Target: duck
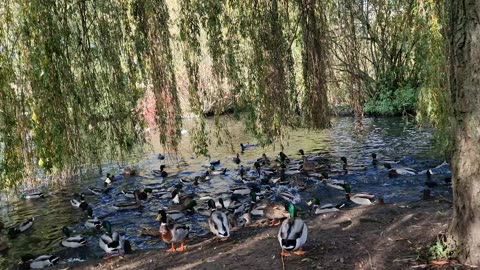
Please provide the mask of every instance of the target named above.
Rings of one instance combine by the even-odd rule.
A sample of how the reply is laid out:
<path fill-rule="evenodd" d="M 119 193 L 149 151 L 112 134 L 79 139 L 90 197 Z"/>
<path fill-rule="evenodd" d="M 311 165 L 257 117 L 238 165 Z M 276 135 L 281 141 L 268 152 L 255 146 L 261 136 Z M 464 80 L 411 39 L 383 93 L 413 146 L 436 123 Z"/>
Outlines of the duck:
<path fill-rule="evenodd" d="M 326 178 L 321 181 L 327 186 L 336 189 L 344 191 L 347 184 L 348 183 L 344 180 L 342 180 L 330 179 Z"/>
<path fill-rule="evenodd" d="M 208 202 L 209 209 L 212 211 L 208 220 L 209 227 L 211 232 L 222 240 L 227 240 L 230 235 L 230 226 L 229 221 L 225 213 L 221 211 L 217 211 L 217 209 L 214 200 L 210 199 Z"/>
<path fill-rule="evenodd" d="M 209 174 L 213 176 L 224 175 L 226 174 L 227 170 L 227 168 L 224 168 L 216 170 L 214 166 L 211 166 L 209 169 Z"/>
<path fill-rule="evenodd" d="M 180 194 L 180 190 L 179 189 L 175 189 L 172 193 L 172 202 L 176 204 L 181 204 L 185 206 L 189 204 L 193 200 L 195 196 L 192 192 L 192 194 Z"/>
<path fill-rule="evenodd" d="M 287 164 L 290 163 L 290 160 L 286 154 L 282 151 L 280 152 L 279 153 L 279 154 L 276 159 L 277 163 L 283 164 Z"/>
<path fill-rule="evenodd" d="M 317 168 L 315 163 L 311 162 L 308 161 L 306 156 L 304 156 L 302 157 L 303 163 L 301 167 L 302 170 L 305 171 L 315 171 Z"/>
<path fill-rule="evenodd" d="M 132 167 L 128 166 L 126 167 L 125 167 L 123 171 L 124 175 L 131 176 L 135 176 L 136 174 L 136 169 Z"/>
<path fill-rule="evenodd" d="M 45 194 L 42 192 L 32 192 L 28 193 L 24 193 L 20 195 L 20 199 L 35 199 L 44 198 Z"/>
<path fill-rule="evenodd" d="M 15 236 L 20 233 L 24 232 L 32 227 L 34 221 L 34 217 L 31 217 L 31 218 L 23 222 L 19 225 L 16 227 L 10 228 L 8 232 L 8 235 L 11 236 Z"/>
<path fill-rule="evenodd" d="M 267 166 L 270 165 L 270 160 L 265 153 L 263 153 L 261 158 L 258 158 L 257 161 L 258 162 L 263 166 Z"/>
<path fill-rule="evenodd" d="M 270 226 L 277 226 L 281 224 L 281 219 L 287 218 L 290 216 L 288 211 L 286 205 L 280 203 L 276 203 L 268 202 L 263 209 L 263 213 L 265 217 L 272 220 Z"/>
<path fill-rule="evenodd" d="M 23 255 L 21 259 L 22 259 L 24 265 L 28 265 L 31 269 L 40 269 L 53 266 L 57 264 L 58 263 L 60 258 L 58 256 L 50 255 L 43 255 L 36 257 L 30 254 L 26 254 L 28 255 Z"/>
<path fill-rule="evenodd" d="M 181 218 L 185 216 L 186 215 L 191 215 L 196 212 L 194 207 L 197 206 L 197 201 L 193 199 L 189 200 L 185 200 L 182 204 L 170 206 L 167 212 L 167 213 L 171 216 L 176 220 Z"/>
<path fill-rule="evenodd" d="M 345 157 L 341 157 L 342 164 L 342 168 L 344 171 L 359 170 L 366 170 L 367 167 L 363 165 L 348 165 L 347 158 Z"/>
<path fill-rule="evenodd" d="M 352 194 L 351 191 L 351 187 L 348 183 L 345 187 L 346 197 L 347 201 L 350 201 L 356 204 L 363 205 L 371 205 L 375 196 L 367 193 L 362 193 Z"/>
<path fill-rule="evenodd" d="M 377 166 L 378 164 L 377 156 L 376 153 L 372 153 L 371 155 L 372 159 L 372 164 L 373 166 Z"/>
<path fill-rule="evenodd" d="M 314 212 L 316 215 L 339 211 L 341 208 L 345 206 L 345 203 L 341 203 L 336 205 L 331 204 L 327 204 L 321 205 L 320 204 L 319 198 L 315 197 L 310 200 L 309 200 L 307 204 L 313 208 Z"/>
<path fill-rule="evenodd" d="M 165 155 L 164 155 L 160 153 L 157 155 L 157 159 L 162 160 L 166 159 L 165 158 Z"/>
<path fill-rule="evenodd" d="M 307 158 L 308 161 L 316 163 L 329 163 L 329 161 L 328 159 L 317 154 L 312 154 L 314 155 L 309 155 Z M 303 149 L 299 149 L 299 153 L 302 157 L 306 156 L 304 151 Z M 316 166 L 319 167 L 320 169 L 320 166 Z"/>
<path fill-rule="evenodd" d="M 430 188 L 432 188 L 438 186 L 438 183 L 436 182 L 432 179 L 432 175 L 431 170 L 427 170 L 426 174 L 427 178 L 427 181 L 425 183 L 426 186 Z"/>
<path fill-rule="evenodd" d="M 85 202 L 85 195 L 83 194 L 74 194 L 74 196 L 70 201 L 71 205 L 76 208 L 81 208 L 79 209 L 85 210 L 88 208 L 88 204 L 89 203 Z"/>
<path fill-rule="evenodd" d="M 140 193 L 137 189 L 135 192 L 134 190 L 135 197 L 135 201 L 133 202 L 122 202 L 114 204 L 113 207 L 114 208 L 117 210 L 129 210 L 138 209 L 142 207 L 142 205 L 139 198 L 139 193 Z"/>
<path fill-rule="evenodd" d="M 208 161 L 206 165 L 206 167 L 215 166 L 221 165 L 220 164 L 220 160 L 211 160 L 211 156 L 209 155 L 207 155 Z"/>
<path fill-rule="evenodd" d="M 159 210 L 157 220 L 160 221 L 160 236 L 163 241 L 168 244 L 171 244 L 171 248 L 166 251 L 173 252 L 178 251 L 182 252 L 185 251 L 184 240 L 188 235 L 190 231 L 190 227 L 182 224 L 167 224 L 167 214 L 165 210 Z M 177 243 L 180 242 L 180 248 L 175 248 L 174 243 Z"/>
<path fill-rule="evenodd" d="M 108 174 L 107 172 L 106 177 L 104 181 L 104 185 L 107 186 L 111 184 L 115 179 L 114 175 L 111 175 L 109 172 Z"/>
<path fill-rule="evenodd" d="M 64 234 L 66 238 L 62 240 L 61 244 L 62 246 L 72 248 L 76 248 L 84 246 L 88 243 L 87 242 L 81 235 L 71 236 L 71 232 L 69 228 L 65 226 L 62 228 L 63 234 Z"/>
<path fill-rule="evenodd" d="M 245 144 L 245 145 L 242 143 L 240 143 L 241 154 L 242 153 L 244 153 L 244 151 L 252 148 L 254 148 L 257 146 L 254 144 Z"/>
<path fill-rule="evenodd" d="M 122 241 L 120 235 L 116 232 L 112 232 L 111 227 L 111 223 L 108 221 L 104 221 L 101 226 L 105 228 L 105 233 L 100 236 L 99 240 L 99 244 L 100 248 L 105 251 L 107 257 L 114 253 L 120 254 L 123 248 L 124 253 L 131 253 L 131 246 L 129 240 Z"/>
<path fill-rule="evenodd" d="M 223 199 L 221 198 L 218 199 L 220 206 L 220 210 L 218 211 L 222 211 L 226 215 L 230 228 L 231 232 L 232 231 L 237 227 L 237 220 L 238 218 L 237 213 L 239 213 L 243 212 L 243 210 L 239 210 L 239 212 L 237 212 L 238 208 L 229 208 L 225 207 L 225 204 Z M 241 206 L 240 203 L 239 206 Z"/>
<path fill-rule="evenodd" d="M 415 175 L 417 174 L 415 170 L 411 168 L 398 165 L 392 166 L 392 164 L 390 163 L 385 163 L 384 166 L 385 168 L 389 169 L 388 174 L 389 177 L 395 177 L 401 175 Z"/>
<path fill-rule="evenodd" d="M 241 163 L 241 159 L 239 157 L 239 152 L 238 154 L 237 152 L 236 157 L 233 158 L 233 162 L 238 165 Z"/>
<path fill-rule="evenodd" d="M 246 186 L 239 186 L 230 188 L 231 193 L 234 194 L 243 195 L 247 195 L 251 193 L 251 189 Z"/>
<path fill-rule="evenodd" d="M 152 170 L 152 174 L 155 176 L 165 178 L 168 176 L 168 173 L 164 170 L 166 166 L 163 163 L 161 166 L 160 164 L 160 169 L 158 170 Z"/>
<path fill-rule="evenodd" d="M 146 188 L 141 191 L 140 190 L 136 190 L 132 191 L 122 190 L 122 194 L 123 193 L 125 197 L 131 198 L 135 198 L 135 192 L 138 192 L 138 196 L 139 200 L 147 200 L 149 192 L 150 194 L 154 191 L 150 188 Z"/>
<path fill-rule="evenodd" d="M 281 256 L 289 256 L 292 251 L 297 255 L 302 255 L 305 253 L 302 249 L 307 240 L 308 234 L 308 228 L 304 221 L 300 218 L 296 216 L 296 210 L 294 204 L 289 204 L 288 209 L 289 217 L 283 221 L 281 225 L 277 236 L 281 249 Z"/>
<path fill-rule="evenodd" d="M 93 210 L 90 206 L 88 209 L 87 207 L 87 212 L 89 217 L 90 218 L 86 220 L 84 224 L 86 228 L 95 228 L 100 229 L 102 225 L 102 222 L 97 219 L 97 218 L 93 216 Z"/>
<path fill-rule="evenodd" d="M 110 187 L 106 187 L 102 189 L 102 188 L 93 187 L 89 187 L 88 189 L 92 194 L 96 195 L 100 195 L 105 194 L 111 191 L 113 189 Z"/>
<path fill-rule="evenodd" d="M 441 174 L 447 176 L 451 176 L 451 171 L 450 166 L 445 160 L 443 163 L 433 168 L 426 170 L 420 172 L 419 174 L 425 174 L 429 171 L 431 175 L 437 174 Z"/>

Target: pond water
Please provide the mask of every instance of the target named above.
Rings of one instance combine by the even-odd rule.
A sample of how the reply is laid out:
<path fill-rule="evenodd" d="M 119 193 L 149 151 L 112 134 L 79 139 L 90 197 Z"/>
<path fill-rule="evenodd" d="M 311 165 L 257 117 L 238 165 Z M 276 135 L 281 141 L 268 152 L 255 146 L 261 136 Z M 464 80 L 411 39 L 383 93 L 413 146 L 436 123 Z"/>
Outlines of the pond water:
<path fill-rule="evenodd" d="M 70 201 L 73 192 L 85 192 L 87 201 L 99 219 L 110 221 L 114 230 L 119 232 L 130 241 L 134 249 L 165 249 L 166 245 L 156 237 L 140 235 L 139 227 L 158 227 L 158 223 L 155 219 L 159 208 L 171 206 L 170 199 L 162 199 L 154 194 L 145 202 L 142 210 L 118 211 L 111 206 L 116 202 L 129 200 L 120 191 L 124 189 L 132 190 L 148 187 L 156 189 L 172 186 L 179 183 L 179 178 L 192 178 L 205 172 L 202 166 L 207 160 L 203 157 L 195 158 L 191 148 L 190 134 L 184 134 L 180 147 L 180 154 L 189 165 L 185 167 L 177 168 L 177 158 L 169 157 L 162 161 L 157 158 L 158 153 L 164 153 L 157 139 L 152 140 L 152 147 L 150 152 L 134 157 L 138 175 L 134 177 L 123 177 L 112 183 L 113 190 L 105 195 L 92 195 L 86 187 L 102 187 L 105 175 L 97 175 L 81 182 L 72 182 L 52 190 L 43 190 L 49 193 L 44 199 L 4 201 L 0 203 L 0 220 L 9 228 L 31 217 L 36 217 L 32 228 L 13 239 L 7 239 L 5 229 L 2 237 L 8 241 L 10 248 L 7 253 L 0 255 L 0 268 L 5 269 L 14 268 L 22 254 L 31 253 L 35 255 L 48 254 L 55 254 L 61 257 L 60 265 L 101 257 L 105 255 L 98 245 L 99 231 L 87 228 L 83 225 L 87 217 L 86 213 L 71 206 Z M 333 164 L 340 164 L 340 156 L 346 156 L 351 164 L 371 164 L 371 154 L 376 153 L 380 162 L 384 160 L 399 160 L 406 156 L 412 158 L 409 166 L 418 171 L 434 167 L 442 162 L 441 156 L 432 145 L 432 129 L 420 129 L 400 118 L 368 118 L 364 120 L 364 130 L 359 133 L 354 131 L 354 124 L 351 118 L 335 118 L 331 129 L 322 131 L 296 130 L 292 131 L 284 152 L 294 159 L 299 159 L 298 150 L 303 148 L 307 154 L 316 153 L 330 159 Z M 425 186 L 425 175 L 405 176 L 390 179 L 384 166 L 373 167 L 369 165 L 367 170 L 334 177 L 350 182 L 354 192 L 367 192 L 384 197 L 386 203 L 402 203 L 420 199 Z M 213 159 L 221 159 L 221 164 L 216 168 L 228 168 L 227 175 L 215 176 L 209 181 L 196 186 L 184 184 L 185 193 L 193 192 L 198 196 L 210 195 L 227 197 L 230 187 L 238 185 L 237 165 L 232 162 L 232 158 L 239 149 L 239 143 L 256 143 L 253 139 L 243 132 L 243 126 L 235 121 L 224 118 L 229 124 L 234 152 L 229 145 L 213 147 L 210 152 Z M 340 201 L 344 196 L 343 192 L 327 190 L 321 183 L 304 191 L 298 191 L 295 187 L 283 186 L 282 189 L 288 189 L 301 199 L 299 206 L 306 210 L 305 202 L 312 196 L 319 196 L 323 203 Z M 191 225 L 192 230 L 190 237 L 208 236 L 207 213 L 200 211 L 179 221 Z M 280 150 L 278 146 L 264 148 L 258 147 L 246 150 L 240 157 L 244 166 L 249 167 L 264 153 L 271 158 L 276 156 Z M 76 234 L 82 234 L 88 241 L 87 246 L 77 249 L 68 249 L 60 246 L 60 242 L 63 238 L 62 229 L 66 225 Z M 151 169 L 157 169 L 162 164 L 166 164 L 169 175 L 165 180 L 151 174 Z M 450 188 L 441 184 L 441 176 L 436 176 L 440 185 L 433 190 L 434 194 L 449 196 Z M 102 171 L 120 174 L 123 169 L 111 164 Z M 190 124 L 186 123 L 184 128 L 189 129 Z"/>

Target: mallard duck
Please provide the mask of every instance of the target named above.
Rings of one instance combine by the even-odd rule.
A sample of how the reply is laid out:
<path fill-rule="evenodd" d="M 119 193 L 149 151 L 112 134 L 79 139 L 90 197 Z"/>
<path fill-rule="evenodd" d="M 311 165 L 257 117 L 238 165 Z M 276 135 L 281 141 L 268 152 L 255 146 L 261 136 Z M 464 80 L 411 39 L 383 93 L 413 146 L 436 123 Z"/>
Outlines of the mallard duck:
<path fill-rule="evenodd" d="M 347 184 L 344 180 L 329 179 L 327 178 L 328 179 L 323 179 L 322 182 L 327 186 L 336 189 L 344 191 Z"/>
<path fill-rule="evenodd" d="M 43 255 L 36 257 L 30 254 L 26 254 L 28 255 L 23 255 L 21 259 L 22 259 L 24 265 L 28 265 L 31 269 L 40 269 L 48 267 L 53 266 L 58 263 L 60 258 L 58 256 L 50 255 Z"/>
<path fill-rule="evenodd" d="M 83 237 L 79 235 L 75 236 L 71 236 L 71 233 L 68 227 L 64 226 L 62 229 L 63 233 L 64 234 L 66 238 L 62 240 L 61 244 L 63 245 L 61 246 L 72 248 L 76 248 L 84 246 L 88 243 L 87 242 Z"/>
<path fill-rule="evenodd" d="M 163 241 L 168 244 L 171 244 L 171 248 L 167 250 L 172 252 L 177 251 L 185 251 L 184 242 L 185 237 L 189 234 L 190 228 L 189 226 L 178 224 L 167 224 L 167 213 L 163 210 L 159 210 L 157 220 L 160 221 L 160 235 Z M 176 249 L 173 243 L 177 243 L 180 242 L 181 246 Z"/>
<path fill-rule="evenodd" d="M 135 201 L 133 202 L 122 202 L 114 204 L 113 207 L 114 208 L 118 210 L 129 210 L 138 209 L 142 207 L 142 205 L 139 198 L 139 193 L 141 193 L 137 190 L 134 192 L 135 196 Z"/>
<path fill-rule="evenodd" d="M 29 219 L 21 223 L 21 224 L 16 227 L 10 228 L 8 232 L 9 237 L 10 236 L 14 236 L 20 233 L 24 232 L 32 227 L 34 221 L 34 217 L 33 217 Z"/>
<path fill-rule="evenodd" d="M 85 200 L 85 198 L 84 194 L 74 194 L 74 196 L 70 201 L 71 205 L 76 208 L 81 208 L 79 209 L 85 210 L 88 208 L 88 204 Z"/>
<path fill-rule="evenodd" d="M 288 206 L 289 218 L 283 221 L 278 233 L 278 240 L 282 249 L 281 256 L 290 256 L 289 252 L 294 251 L 294 253 L 298 255 L 303 255 L 305 252 L 301 249 L 305 243 L 307 239 L 308 233 L 308 228 L 304 221 L 300 218 L 296 217 L 295 205 L 291 204 Z"/>
<path fill-rule="evenodd" d="M 341 157 L 341 161 L 343 162 L 342 167 L 344 171 L 357 170 L 366 170 L 367 168 L 366 166 L 362 165 L 348 165 L 347 158 L 345 157 Z"/>
<path fill-rule="evenodd" d="M 125 197 L 130 198 L 135 198 L 135 192 L 138 192 L 138 196 L 139 200 L 147 200 L 149 192 L 150 194 L 154 191 L 150 188 L 146 188 L 141 191 L 140 190 L 136 190 L 132 191 L 122 190 L 122 194 L 123 193 Z"/>
<path fill-rule="evenodd" d="M 179 189 L 175 189 L 172 193 L 172 202 L 176 204 L 181 204 L 185 206 L 189 204 L 194 199 L 195 195 L 193 194 L 181 194 Z"/>
<path fill-rule="evenodd" d="M 230 228 L 229 221 L 225 213 L 221 211 L 217 211 L 217 209 L 214 200 L 209 200 L 208 205 L 211 211 L 210 218 L 209 216 L 208 222 L 210 230 L 212 233 L 221 239 L 227 239 L 230 235 Z"/>
<path fill-rule="evenodd" d="M 261 158 L 258 158 L 257 161 L 258 162 L 263 166 L 271 165 L 270 164 L 270 159 L 265 155 L 267 154 L 263 153 Z"/>
<path fill-rule="evenodd" d="M 336 205 L 330 204 L 328 204 L 320 205 L 320 202 L 318 198 L 315 197 L 308 201 L 310 202 L 306 203 L 313 208 L 314 212 L 316 215 L 339 211 L 341 208 L 345 206 L 345 203 L 341 203 Z"/>
<path fill-rule="evenodd" d="M 96 195 L 100 195 L 109 193 L 112 189 L 112 187 L 106 187 L 102 189 L 102 188 L 93 187 L 89 187 L 88 189 L 92 194 Z"/>
<path fill-rule="evenodd" d="M 246 144 L 240 143 L 241 154 L 242 153 L 244 153 L 244 151 L 252 148 L 254 148 L 257 146 L 254 144 Z"/>
<path fill-rule="evenodd" d="M 110 185 L 115 179 L 114 175 L 112 175 L 109 173 L 108 172 L 104 181 L 105 186 Z"/>
<path fill-rule="evenodd" d="M 286 154 L 282 151 L 280 152 L 279 153 L 279 154 L 276 159 L 277 163 L 283 164 L 287 164 L 290 163 L 290 160 Z"/>
<path fill-rule="evenodd" d="M 221 175 L 225 175 L 227 171 L 227 168 L 218 169 L 218 170 L 213 166 L 212 165 L 209 169 L 209 174 L 213 176 Z"/>
<path fill-rule="evenodd" d="M 234 194 L 242 195 L 246 195 L 250 194 L 252 190 L 249 188 L 245 186 L 236 186 L 238 187 L 234 187 L 230 188 L 230 191 Z"/>
<path fill-rule="evenodd" d="M 277 226 L 281 224 L 280 218 L 281 219 L 288 218 L 289 216 L 286 205 L 278 203 L 276 203 L 268 202 L 263 209 L 264 216 L 272 220 L 270 226 Z"/>
<path fill-rule="evenodd" d="M 176 205 L 172 205 L 170 206 L 168 212 L 167 210 L 167 214 L 170 214 L 176 220 L 183 217 L 185 215 L 191 215 L 196 212 L 194 207 L 197 206 L 197 201 L 192 199 L 190 200 L 191 199 L 187 200 L 184 200 L 182 204 Z M 180 215 L 183 214 L 183 216 Z"/>
<path fill-rule="evenodd" d="M 32 192 L 30 193 L 24 193 L 20 195 L 20 199 L 35 199 L 44 198 L 44 196 L 45 196 L 43 192 Z"/>
<path fill-rule="evenodd" d="M 136 175 L 136 171 L 135 168 L 128 166 L 126 167 L 125 167 L 123 171 L 124 175 L 130 176 L 134 176 Z"/>
<path fill-rule="evenodd" d="M 347 201 L 350 201 L 356 204 L 363 205 L 371 205 L 375 196 L 367 193 L 362 193 L 352 194 L 351 191 L 351 187 L 348 183 L 345 187 L 346 197 Z"/>
<path fill-rule="evenodd" d="M 239 152 L 238 154 L 237 152 L 236 157 L 233 158 L 233 162 L 238 165 L 241 163 L 241 159 L 239 157 Z"/>
<path fill-rule="evenodd" d="M 392 168 L 392 164 L 388 163 L 385 163 L 384 166 L 385 168 L 389 169 L 388 174 L 389 177 L 395 177 L 401 175 L 415 175 L 417 174 L 415 170 L 411 168 L 395 165 L 397 166 L 393 167 Z"/>
<path fill-rule="evenodd" d="M 206 165 L 205 166 L 205 167 L 216 166 L 220 165 L 220 160 L 211 160 L 211 156 L 209 155 L 207 155 L 208 161 Z"/>
<path fill-rule="evenodd" d="M 90 207 L 87 208 L 87 214 L 88 212 L 89 219 L 86 220 L 84 225 L 88 228 L 97 228 L 97 229 L 101 228 L 102 224 L 102 222 L 97 219 L 97 218 L 93 216 L 93 209 Z"/>
<path fill-rule="evenodd" d="M 372 164 L 373 166 L 377 166 L 378 164 L 377 156 L 376 153 L 372 153 L 371 155 L 372 159 Z"/>
<path fill-rule="evenodd" d="M 168 173 L 164 170 L 166 166 L 163 163 L 161 166 L 160 164 L 160 169 L 158 170 L 152 170 L 152 174 L 158 177 L 161 177 L 166 178 L 168 175 Z"/>
<path fill-rule="evenodd" d="M 109 221 L 105 221 L 101 224 L 105 229 L 106 232 L 100 236 L 99 242 L 99 246 L 106 252 L 106 256 L 109 256 L 113 253 L 121 254 L 122 248 L 125 253 L 130 253 L 131 249 L 131 246 L 128 240 L 122 241 L 121 237 L 120 236 L 116 231 L 112 233 L 111 224 Z"/>
<path fill-rule="evenodd" d="M 303 156 L 302 159 L 303 160 L 302 169 L 304 171 L 314 171 L 316 170 L 316 166 L 315 163 L 311 162 L 308 161 L 306 156 Z"/>

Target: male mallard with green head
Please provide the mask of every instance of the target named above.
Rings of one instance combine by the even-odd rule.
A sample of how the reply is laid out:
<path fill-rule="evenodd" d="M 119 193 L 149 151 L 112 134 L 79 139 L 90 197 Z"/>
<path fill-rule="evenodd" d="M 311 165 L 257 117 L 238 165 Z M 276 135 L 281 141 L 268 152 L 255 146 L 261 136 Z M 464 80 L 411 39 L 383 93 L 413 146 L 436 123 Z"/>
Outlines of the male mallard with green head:
<path fill-rule="evenodd" d="M 289 252 L 293 251 L 296 255 L 303 255 L 305 252 L 301 249 L 305 243 L 307 239 L 308 234 L 308 230 L 307 226 L 304 221 L 300 218 L 296 217 L 296 212 L 294 204 L 289 204 L 288 208 L 289 216 L 282 224 L 278 233 L 278 240 L 282 249 L 281 256 L 290 256 Z"/>
<path fill-rule="evenodd" d="M 129 240 L 122 241 L 119 234 L 116 232 L 112 232 L 111 225 L 110 221 L 105 221 L 101 224 L 105 230 L 104 234 L 100 236 L 99 242 L 99 246 L 106 252 L 107 257 L 114 253 L 120 254 L 122 248 L 125 253 L 131 253 L 131 246 Z"/>

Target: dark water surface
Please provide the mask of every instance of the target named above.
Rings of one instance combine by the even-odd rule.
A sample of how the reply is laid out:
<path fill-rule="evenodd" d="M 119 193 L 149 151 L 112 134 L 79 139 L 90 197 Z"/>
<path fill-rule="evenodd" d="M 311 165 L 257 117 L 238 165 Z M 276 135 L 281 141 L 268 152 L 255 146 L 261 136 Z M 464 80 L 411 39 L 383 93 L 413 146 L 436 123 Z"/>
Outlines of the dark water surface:
<path fill-rule="evenodd" d="M 81 182 L 73 182 L 59 188 L 43 190 L 50 193 L 44 199 L 4 201 L 0 202 L 0 219 L 8 228 L 34 216 L 35 222 L 32 228 L 13 239 L 7 239 L 5 229 L 3 237 L 10 245 L 9 251 L 0 257 L 0 269 L 10 268 L 18 262 L 21 255 L 25 253 L 31 253 L 35 255 L 48 254 L 55 254 L 61 257 L 62 264 L 102 257 L 104 255 L 98 244 L 99 232 L 84 227 L 86 213 L 72 207 L 69 201 L 73 192 L 85 192 L 87 202 L 92 206 L 95 216 L 112 223 L 113 230 L 118 231 L 130 241 L 134 249 L 166 248 L 165 244 L 156 237 L 144 236 L 139 233 L 139 227 L 158 227 L 158 223 L 155 219 L 159 207 L 167 207 L 171 204 L 170 200 L 153 196 L 145 203 L 143 210 L 117 211 L 111 205 L 116 202 L 130 200 L 119 192 L 123 189 L 132 190 L 145 187 L 160 188 L 172 186 L 178 183 L 180 178 L 191 178 L 204 172 L 202 166 L 207 161 L 203 157 L 195 159 L 191 148 L 190 133 L 184 135 L 180 148 L 180 154 L 189 165 L 178 169 L 175 158 L 167 156 L 166 161 L 157 160 L 157 153 L 163 153 L 157 139 L 153 140 L 152 147 L 148 153 L 133 157 L 139 173 L 137 177 L 125 177 L 113 183 L 113 190 L 107 195 L 95 196 L 86 189 L 90 186 L 102 187 L 104 176 L 99 175 Z M 377 153 L 379 160 L 398 160 L 406 156 L 415 158 L 410 167 L 420 171 L 442 163 L 441 155 L 432 146 L 432 130 L 420 129 L 400 118 L 370 118 L 364 120 L 364 131 L 359 133 L 353 132 L 353 121 L 349 118 L 338 118 L 333 120 L 333 125 L 331 129 L 323 131 L 296 130 L 291 132 L 284 152 L 293 158 L 299 158 L 298 149 L 304 149 L 306 153 L 319 153 L 331 159 L 333 164 L 339 164 L 340 156 L 346 156 L 350 163 L 370 164 L 372 152 Z M 367 170 L 336 177 L 350 182 L 355 192 L 366 192 L 384 196 L 386 203 L 399 203 L 418 200 L 421 196 L 425 180 L 425 175 L 388 178 L 386 168 L 369 166 Z M 221 166 L 229 169 L 226 175 L 213 177 L 209 182 L 203 183 L 197 187 L 186 184 L 184 188 L 187 192 L 194 192 L 199 196 L 225 196 L 230 187 L 236 185 L 237 165 L 232 162 L 232 158 L 235 154 L 228 145 L 211 149 L 212 159 L 221 159 Z M 302 206 L 312 195 L 319 196 L 324 203 L 340 200 L 344 194 L 319 187 L 302 192 L 290 187 Z M 61 228 L 66 225 L 76 234 L 81 234 L 87 238 L 88 246 L 77 249 L 62 248 L 59 244 L 63 237 Z M 200 237 L 208 234 L 207 217 L 205 212 L 199 212 L 181 221 L 190 224 L 192 229 L 191 237 Z M 256 159 L 264 153 L 273 158 L 280 150 L 277 144 L 276 150 L 272 147 L 264 149 L 259 147 L 247 150 L 241 157 L 243 166 L 251 166 Z M 239 151 L 239 143 L 256 142 L 244 132 L 242 125 L 232 120 L 229 124 L 235 151 Z M 165 163 L 170 176 L 164 180 L 153 176 L 150 172 Z M 104 172 L 122 173 L 122 169 L 115 165 L 105 166 Z M 439 194 L 448 194 L 450 188 L 441 186 L 433 190 Z"/>

